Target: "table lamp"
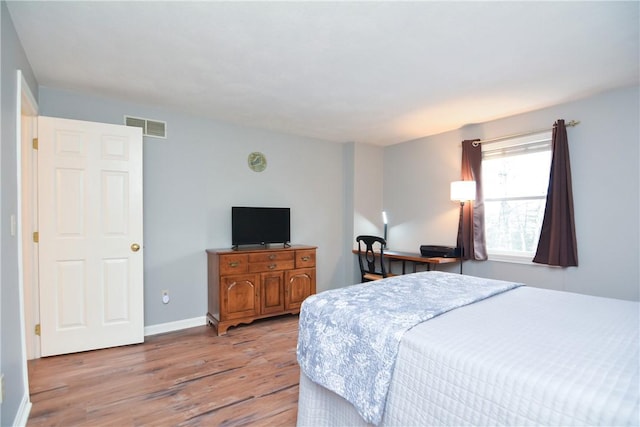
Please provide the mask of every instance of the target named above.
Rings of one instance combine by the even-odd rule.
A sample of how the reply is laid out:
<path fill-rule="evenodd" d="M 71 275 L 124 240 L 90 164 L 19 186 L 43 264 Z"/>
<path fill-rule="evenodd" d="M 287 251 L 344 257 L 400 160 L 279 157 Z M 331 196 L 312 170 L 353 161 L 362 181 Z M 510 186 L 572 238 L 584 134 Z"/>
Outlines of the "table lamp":
<path fill-rule="evenodd" d="M 451 182 L 450 191 L 450 199 L 453 201 L 458 201 L 460 204 L 460 216 L 459 220 L 461 228 L 460 249 L 460 271 L 462 275 L 462 262 L 464 258 L 464 246 L 463 242 L 464 238 L 464 230 L 463 209 L 466 201 L 474 201 L 476 194 L 476 181 L 455 181 Z"/>
<path fill-rule="evenodd" d="M 466 201 L 474 201 L 476 194 L 476 181 L 455 181 L 451 182 L 450 193 L 450 197 L 452 201 L 460 201 L 461 209 Z"/>
<path fill-rule="evenodd" d="M 387 232 L 388 224 L 386 211 L 382 211 L 382 216 L 384 227 L 383 225 L 384 233 L 384 237 L 385 243 L 387 240 Z M 385 249 L 386 247 L 386 242 L 385 244 Z"/>

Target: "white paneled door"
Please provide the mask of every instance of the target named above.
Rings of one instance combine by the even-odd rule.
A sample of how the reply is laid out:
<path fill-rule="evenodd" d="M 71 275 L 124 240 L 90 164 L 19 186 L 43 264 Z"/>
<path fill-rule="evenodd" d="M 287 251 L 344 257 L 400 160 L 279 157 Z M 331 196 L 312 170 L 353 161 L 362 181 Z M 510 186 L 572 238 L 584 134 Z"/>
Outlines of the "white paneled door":
<path fill-rule="evenodd" d="M 41 356 L 47 356 L 143 342 L 144 338 L 143 301 L 142 152 L 142 134 L 139 128 L 47 117 L 38 117 L 38 238 L 41 341 Z"/>

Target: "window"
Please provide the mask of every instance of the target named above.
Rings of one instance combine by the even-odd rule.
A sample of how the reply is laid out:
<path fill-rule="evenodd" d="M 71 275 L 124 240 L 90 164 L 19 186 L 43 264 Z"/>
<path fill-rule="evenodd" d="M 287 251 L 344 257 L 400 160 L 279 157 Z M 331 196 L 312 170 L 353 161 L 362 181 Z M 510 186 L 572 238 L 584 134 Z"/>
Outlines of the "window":
<path fill-rule="evenodd" d="M 482 176 L 485 211 L 485 230 L 487 249 L 490 258 L 494 259 L 530 261 L 535 255 L 544 213 L 551 161 L 551 131 L 527 136 L 508 139 L 482 145 Z"/>

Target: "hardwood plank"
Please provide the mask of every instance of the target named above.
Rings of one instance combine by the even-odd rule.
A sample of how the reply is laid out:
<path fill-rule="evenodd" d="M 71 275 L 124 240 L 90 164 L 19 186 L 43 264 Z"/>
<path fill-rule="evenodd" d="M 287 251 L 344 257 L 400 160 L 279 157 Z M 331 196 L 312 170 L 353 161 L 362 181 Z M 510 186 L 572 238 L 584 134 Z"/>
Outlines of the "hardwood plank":
<path fill-rule="evenodd" d="M 227 335 L 217 336 L 213 328 L 205 326 L 149 337 L 141 344 L 31 360 L 28 365 L 32 408 L 27 427 L 80 425 L 159 426 L 282 426 L 295 425 L 297 414 L 299 367 L 296 361 L 296 348 L 299 316 L 285 315 L 228 329 Z"/>

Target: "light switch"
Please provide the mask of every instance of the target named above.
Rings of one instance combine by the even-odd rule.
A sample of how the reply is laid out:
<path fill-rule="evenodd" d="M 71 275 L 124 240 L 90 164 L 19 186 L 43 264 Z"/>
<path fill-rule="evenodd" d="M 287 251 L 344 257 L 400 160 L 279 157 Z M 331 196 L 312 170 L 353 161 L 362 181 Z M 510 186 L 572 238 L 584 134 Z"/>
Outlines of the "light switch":
<path fill-rule="evenodd" d="M 16 219 L 16 215 L 14 214 L 13 213 L 10 217 L 10 232 L 12 237 L 15 237 L 16 235 L 16 230 L 17 226 Z"/>

